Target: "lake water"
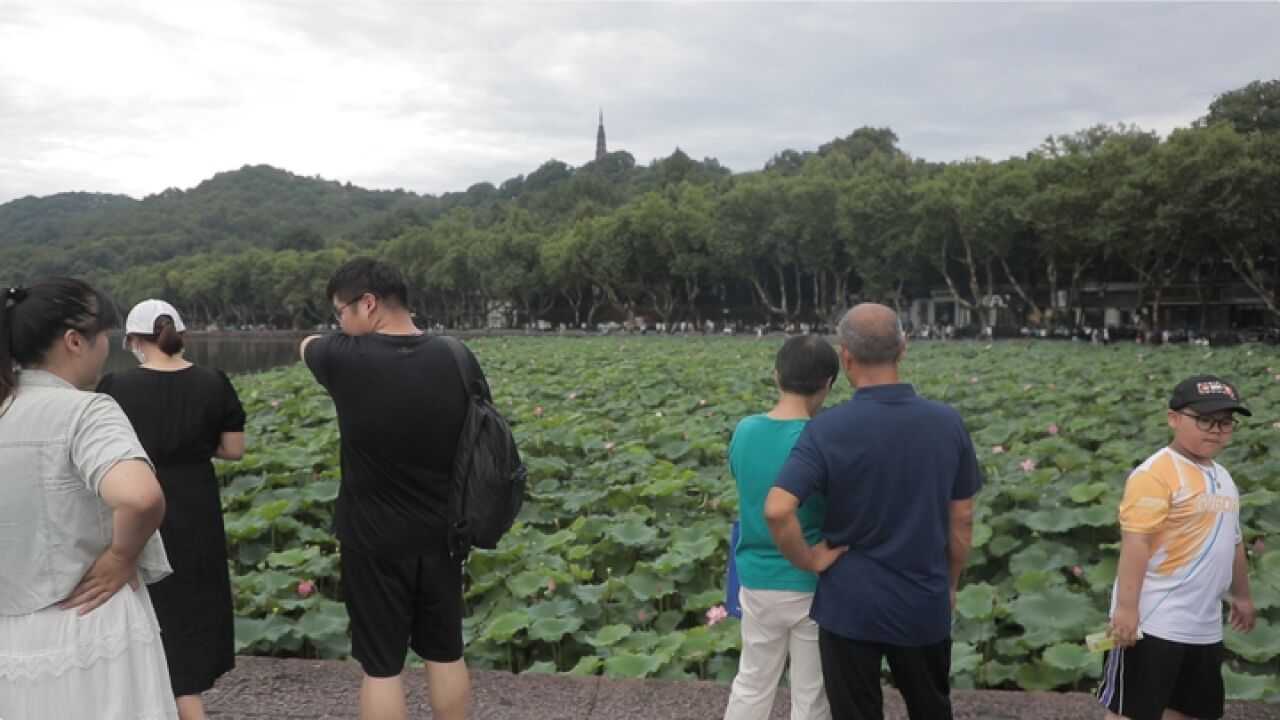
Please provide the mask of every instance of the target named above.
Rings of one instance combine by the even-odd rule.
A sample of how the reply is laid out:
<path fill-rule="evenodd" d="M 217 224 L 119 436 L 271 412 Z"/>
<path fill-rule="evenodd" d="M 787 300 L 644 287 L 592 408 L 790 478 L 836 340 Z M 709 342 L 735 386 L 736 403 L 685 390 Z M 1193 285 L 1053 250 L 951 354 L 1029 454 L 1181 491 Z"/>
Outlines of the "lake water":
<path fill-rule="evenodd" d="M 291 364 L 298 361 L 298 344 L 307 333 L 247 334 L 203 334 L 187 333 L 184 357 L 202 366 L 221 370 L 230 375 L 264 371 L 278 366 Z M 111 348 L 103 373 L 122 371 L 137 366 L 137 362 L 132 353 L 122 347 L 121 334 L 113 333 L 110 338 Z"/>

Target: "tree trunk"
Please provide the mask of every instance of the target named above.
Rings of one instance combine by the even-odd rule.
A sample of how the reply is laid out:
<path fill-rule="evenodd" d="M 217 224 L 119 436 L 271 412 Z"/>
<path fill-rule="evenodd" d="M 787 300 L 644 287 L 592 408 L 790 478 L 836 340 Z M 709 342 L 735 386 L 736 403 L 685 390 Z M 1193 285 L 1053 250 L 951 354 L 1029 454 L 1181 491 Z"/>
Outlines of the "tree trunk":
<path fill-rule="evenodd" d="M 1043 317 L 1042 311 L 1034 299 L 1014 276 L 1005 258 L 1001 257 L 999 261 L 1005 272 L 1006 277 L 1015 290 L 1015 292 L 1024 303 L 1029 306 L 1034 314 L 1040 317 Z"/>

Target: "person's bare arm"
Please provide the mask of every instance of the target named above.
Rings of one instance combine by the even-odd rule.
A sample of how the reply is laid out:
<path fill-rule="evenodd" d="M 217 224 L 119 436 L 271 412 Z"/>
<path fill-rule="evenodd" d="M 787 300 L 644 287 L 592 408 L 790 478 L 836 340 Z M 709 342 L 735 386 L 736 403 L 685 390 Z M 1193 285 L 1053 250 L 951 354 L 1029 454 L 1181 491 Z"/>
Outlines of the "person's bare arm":
<path fill-rule="evenodd" d="M 972 538 L 974 510 L 974 501 L 971 497 L 963 500 L 951 500 L 949 506 L 949 519 L 950 527 L 947 548 L 950 582 L 950 597 L 953 610 L 955 605 L 959 582 L 972 547 Z"/>
<path fill-rule="evenodd" d="M 1229 591 L 1230 592 L 1228 623 L 1232 628 L 1242 633 L 1248 633 L 1254 628 L 1256 621 L 1256 610 L 1251 595 L 1251 591 L 1248 576 L 1248 566 L 1246 554 L 1243 544 L 1237 544 L 1233 567 L 1233 573 Z"/>
<path fill-rule="evenodd" d="M 99 557 L 65 600 L 58 606 L 62 609 L 78 608 L 80 616 L 89 613 L 108 601 L 126 584 L 136 587 L 138 570 L 137 561 L 146 543 L 159 526 L 165 511 L 164 495 L 150 465 L 140 459 L 127 459 L 117 463 L 104 475 L 99 487 L 99 494 L 103 501 L 114 510 L 112 543 Z"/>
<path fill-rule="evenodd" d="M 239 460 L 243 457 L 245 449 L 245 432 L 223 432 L 220 437 L 219 445 L 215 453 L 215 458 L 234 461 Z"/>
<path fill-rule="evenodd" d="M 300 343 L 299 348 L 299 358 L 305 363 L 306 360 L 305 355 L 306 349 L 310 343 L 323 336 L 319 334 L 314 334 L 304 338 Z"/>
<path fill-rule="evenodd" d="M 847 547 L 829 548 L 825 540 L 811 547 L 807 546 L 797 512 L 800 505 L 799 499 L 786 490 L 775 487 L 770 489 L 765 505 L 765 518 L 774 541 L 778 548 L 791 564 L 799 569 L 815 573 L 825 572 L 848 548 Z"/>
<path fill-rule="evenodd" d="M 1114 639 L 1117 648 L 1129 647 L 1136 643 L 1139 623 L 1138 606 L 1147 566 L 1151 556 L 1155 535 L 1126 531 L 1122 531 L 1122 546 L 1117 568 L 1116 601 L 1107 633 Z"/>

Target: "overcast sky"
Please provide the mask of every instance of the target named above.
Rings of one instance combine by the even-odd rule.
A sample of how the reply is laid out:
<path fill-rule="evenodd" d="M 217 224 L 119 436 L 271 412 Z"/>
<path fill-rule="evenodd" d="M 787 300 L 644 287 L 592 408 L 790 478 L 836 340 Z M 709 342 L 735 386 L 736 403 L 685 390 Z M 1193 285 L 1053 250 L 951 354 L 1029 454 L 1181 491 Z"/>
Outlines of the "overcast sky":
<path fill-rule="evenodd" d="M 1100 123 L 1128 122 L 1164 133 L 1201 117 L 1214 96 L 1254 80 L 1280 78 L 1280 3 L 1226 4 L 959 4 L 746 4 L 439 4 L 411 1 L 0 0 L 0 200 L 70 191 L 121 192 L 138 198 L 172 187 L 187 189 L 221 171 L 259 163 L 366 187 L 436 194 L 529 173 L 552 157 L 577 167 L 593 158 L 598 109 L 603 108 L 610 149 L 627 149 L 642 164 L 681 148 L 695 158 L 714 157 L 736 172 L 757 169 L 781 149 L 809 150 L 864 125 L 892 127 L 907 153 L 935 161 L 977 156 L 1000 159 L 1032 149 L 1047 135 L 1069 133 Z"/>

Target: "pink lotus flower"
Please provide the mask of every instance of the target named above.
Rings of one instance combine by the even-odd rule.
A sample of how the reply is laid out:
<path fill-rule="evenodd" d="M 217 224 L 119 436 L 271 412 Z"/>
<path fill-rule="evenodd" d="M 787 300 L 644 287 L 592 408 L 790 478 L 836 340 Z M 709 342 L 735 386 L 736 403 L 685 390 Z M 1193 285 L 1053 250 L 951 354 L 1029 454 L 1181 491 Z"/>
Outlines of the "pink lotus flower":
<path fill-rule="evenodd" d="M 615 442 L 609 441 L 604 443 L 603 447 L 605 451 L 610 452 L 614 451 L 615 446 Z"/>
<path fill-rule="evenodd" d="M 645 610 L 641 609 L 636 612 L 635 616 L 638 622 L 645 622 L 648 618 L 648 614 Z"/>
<path fill-rule="evenodd" d="M 297 592 L 301 597 L 306 598 L 314 591 L 314 584 L 309 581 L 303 581 L 298 584 Z"/>
<path fill-rule="evenodd" d="M 991 453 L 995 455 L 1005 454 L 1005 448 L 1001 445 L 998 444 L 991 447 Z"/>
<path fill-rule="evenodd" d="M 536 417 L 540 417 L 544 414 L 544 410 L 542 406 L 536 406 L 533 412 Z"/>
<path fill-rule="evenodd" d="M 1265 550 L 1265 545 L 1262 539 L 1258 537 L 1253 545 L 1254 552 L 1259 555 L 1263 554 Z"/>
<path fill-rule="evenodd" d="M 708 627 L 713 626 L 719 622 L 725 620 L 728 616 L 727 611 L 723 605 L 718 605 L 709 609 L 706 613 Z"/>
<path fill-rule="evenodd" d="M 1026 472 L 1030 472 L 1035 470 L 1037 465 L 1035 458 L 1026 458 L 1019 463 L 1019 467 Z"/>
<path fill-rule="evenodd" d="M 568 399 L 574 399 L 578 396 L 578 392 L 576 390 L 569 393 L 568 394 Z"/>
<path fill-rule="evenodd" d="M 557 585 L 554 579 L 549 579 L 547 583 L 547 590 L 549 593 L 555 591 Z"/>
<path fill-rule="evenodd" d="M 972 378 L 971 376 L 970 383 L 972 384 L 976 384 L 979 382 L 979 378 L 977 376 L 973 376 Z"/>
<path fill-rule="evenodd" d="M 704 399 L 699 399 L 698 401 L 698 405 L 701 406 L 705 406 L 708 402 Z"/>
<path fill-rule="evenodd" d="M 1074 576 L 1078 578 L 1083 575 L 1083 569 L 1078 565 L 1073 567 L 1072 572 Z"/>
<path fill-rule="evenodd" d="M 1055 436 L 1059 434 L 1059 427 L 1055 424 L 1051 424 L 1048 428 L 1048 433 Z"/>

